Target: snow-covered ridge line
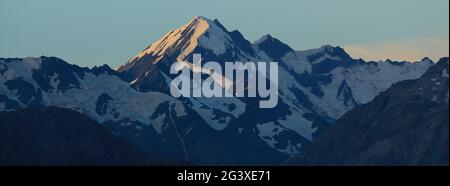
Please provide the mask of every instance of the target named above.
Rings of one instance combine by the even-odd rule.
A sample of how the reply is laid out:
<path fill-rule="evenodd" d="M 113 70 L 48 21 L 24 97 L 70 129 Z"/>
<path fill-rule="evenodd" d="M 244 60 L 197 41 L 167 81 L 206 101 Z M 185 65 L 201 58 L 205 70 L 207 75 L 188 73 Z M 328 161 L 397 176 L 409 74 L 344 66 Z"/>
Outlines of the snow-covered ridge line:
<path fill-rule="evenodd" d="M 14 98 L 22 107 L 26 107 L 30 103 L 16 99 L 22 94 L 27 92 L 20 92 L 21 87 L 14 89 L 5 85 L 9 81 L 20 79 L 26 80 L 22 83 L 30 83 L 34 90 L 40 93 L 35 95 L 30 99 L 41 99 L 39 104 L 47 106 L 56 106 L 73 109 L 85 114 L 101 123 L 108 121 L 119 121 L 126 118 L 130 118 L 135 121 L 150 125 L 151 121 L 148 119 L 157 106 L 162 103 L 167 101 L 175 104 L 180 112 L 178 116 L 184 115 L 183 106 L 170 96 L 156 92 L 140 92 L 132 88 L 129 83 L 122 80 L 117 76 L 108 74 L 108 70 L 97 74 L 98 66 L 91 69 L 75 66 L 73 71 L 82 70 L 82 76 L 76 73 L 68 71 L 71 65 L 56 58 L 40 57 L 38 58 L 26 58 L 9 62 L 0 59 L 1 74 L 0 83 L 0 93 L 4 95 L 8 95 Z M 105 94 L 112 100 L 114 100 L 114 105 L 110 105 L 114 111 L 108 110 L 103 113 L 98 113 L 98 98 Z M 48 73 L 48 75 L 42 74 L 42 76 L 48 78 L 48 84 L 50 85 L 46 91 L 43 87 L 47 82 L 36 74 L 49 66 L 56 65 L 60 68 L 61 72 L 66 72 L 71 74 L 58 74 L 57 69 L 53 72 Z M 68 84 L 69 89 L 65 90 L 60 89 L 63 83 Z M 72 75 L 77 79 L 71 79 L 70 83 L 67 79 L 68 75 Z M 35 97 L 40 96 L 41 98 Z"/>

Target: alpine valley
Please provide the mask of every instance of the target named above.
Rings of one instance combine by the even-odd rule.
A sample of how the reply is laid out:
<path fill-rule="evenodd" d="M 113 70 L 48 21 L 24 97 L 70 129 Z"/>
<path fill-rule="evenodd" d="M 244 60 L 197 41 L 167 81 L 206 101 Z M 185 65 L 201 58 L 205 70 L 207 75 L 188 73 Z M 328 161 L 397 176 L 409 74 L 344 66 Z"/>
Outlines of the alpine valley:
<path fill-rule="evenodd" d="M 141 161 L 146 164 L 154 162 L 166 162 L 170 164 L 219 165 L 277 165 L 291 162 L 309 164 L 354 164 L 370 162 L 370 157 L 377 157 L 376 163 L 391 164 L 394 156 L 401 158 L 404 154 L 392 152 L 392 156 L 386 155 L 395 148 L 408 148 L 401 145 L 415 143 L 405 136 L 425 134 L 422 139 L 430 143 L 443 144 L 442 148 L 430 150 L 421 145 L 418 151 L 410 150 L 412 154 L 427 151 L 440 156 L 426 157 L 416 161 L 404 161 L 403 164 L 448 164 L 448 114 L 440 113 L 441 109 L 448 111 L 448 58 L 442 58 L 438 64 L 427 58 L 417 62 L 395 61 L 366 61 L 352 58 L 343 48 L 326 45 L 319 48 L 301 51 L 295 50 L 272 36 L 266 35 L 251 44 L 238 30 L 229 31 L 218 21 L 199 16 L 179 28 L 170 31 L 160 39 L 152 43 L 125 64 L 113 70 L 107 65 L 92 68 L 80 67 L 55 57 L 0 58 L 0 129 L 9 131 L 0 137 L 0 164 L 11 164 L 8 154 L 30 153 L 25 150 L 31 148 L 37 149 L 39 160 L 49 164 L 70 158 L 63 153 L 53 156 L 52 152 L 61 152 L 64 146 L 57 130 L 75 130 L 85 136 L 81 141 L 68 140 L 75 147 L 81 146 L 82 154 L 94 154 L 92 147 L 105 146 L 105 161 L 132 162 Z M 279 67 L 278 87 L 279 97 L 277 106 L 272 109 L 259 109 L 259 98 L 241 97 L 212 98 L 196 97 L 172 98 L 169 88 L 170 82 L 176 75 L 170 73 L 170 65 L 177 61 L 191 63 L 194 52 L 202 55 L 202 61 L 233 62 L 277 62 Z M 7 144 L 16 139 L 16 134 L 41 141 L 33 143 L 17 143 L 13 148 Z M 388 123 L 394 125 L 397 121 L 403 123 L 397 127 L 389 128 Z M 84 148 L 81 142 L 92 143 L 88 148 Z M 119 154 L 114 160 L 108 152 Z M 387 148 L 378 148 L 376 144 L 385 144 Z M 67 115 L 67 120 L 61 120 L 60 114 Z M 339 158 L 343 161 L 333 162 L 333 158 Z M 100 142 L 91 136 L 99 136 Z M 446 157 L 446 161 L 434 161 Z M 47 147 L 47 152 L 38 147 Z M 59 122 L 61 127 L 52 126 Z M 426 131 L 445 129 L 438 132 Z M 82 124 L 72 121 L 87 122 Z"/>

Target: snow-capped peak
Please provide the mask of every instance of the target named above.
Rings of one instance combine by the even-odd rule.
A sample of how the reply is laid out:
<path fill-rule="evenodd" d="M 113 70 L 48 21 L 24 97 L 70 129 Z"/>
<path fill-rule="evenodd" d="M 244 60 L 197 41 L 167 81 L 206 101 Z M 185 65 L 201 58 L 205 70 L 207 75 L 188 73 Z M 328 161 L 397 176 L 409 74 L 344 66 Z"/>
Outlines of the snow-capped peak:
<path fill-rule="evenodd" d="M 212 21 L 207 18 L 203 16 L 194 16 L 191 21 L 195 21 L 193 20 L 199 21 L 203 21 L 210 22 Z"/>
<path fill-rule="evenodd" d="M 226 47 L 225 44 L 228 38 L 227 34 L 213 21 L 202 16 L 196 16 L 185 25 L 177 29 L 169 31 L 165 36 L 153 43 L 134 58 L 130 62 L 136 61 L 140 59 L 149 54 L 155 57 L 154 63 L 158 61 L 165 56 L 170 56 L 174 57 L 178 60 L 182 61 L 194 50 L 196 46 L 200 45 L 205 48 L 210 49 L 219 54 L 225 51 Z M 181 51 L 178 56 L 172 56 L 174 53 Z"/>
<path fill-rule="evenodd" d="M 338 60 L 352 60 L 351 56 L 342 48 L 338 46 L 326 45 L 324 45 L 319 48 L 306 50 L 300 51 L 297 52 L 298 55 L 303 56 L 307 58 L 311 58 L 311 62 L 318 61 L 322 61 L 318 59 L 328 58 Z"/>
<path fill-rule="evenodd" d="M 324 45 L 320 47 L 317 51 L 317 52 L 324 53 L 328 53 L 328 54 L 337 52 L 342 53 L 342 52 L 345 53 L 345 52 L 341 47 L 337 46 L 336 47 L 328 44 L 329 45 Z"/>
<path fill-rule="evenodd" d="M 293 52 L 293 49 L 291 48 L 286 44 L 268 34 L 266 34 L 259 39 L 257 40 L 253 43 L 259 50 L 263 51 L 270 57 L 274 60 L 279 61 L 281 61 L 281 59 L 285 54 L 289 52 Z"/>
<path fill-rule="evenodd" d="M 321 51 L 333 51 L 335 47 L 329 44 L 327 44 L 322 46 L 319 48 Z"/>
<path fill-rule="evenodd" d="M 269 34 L 265 34 L 267 35 L 264 35 L 253 43 L 255 46 L 259 46 L 264 44 L 266 43 L 278 45 L 284 45 L 286 47 L 290 48 L 290 47 L 278 39 L 274 37 Z M 292 50 L 291 48 L 290 50 Z"/>
<path fill-rule="evenodd" d="M 205 33 L 208 28 L 210 27 L 211 21 L 203 17 L 197 16 L 192 19 L 189 23 L 177 29 L 169 31 L 164 37 L 157 41 L 153 43 L 145 50 L 138 55 L 138 58 L 133 59 L 135 60 L 148 54 L 152 54 L 160 58 L 165 54 L 169 55 L 175 51 L 184 48 L 185 51 L 188 52 L 194 48 L 197 44 L 198 38 Z"/>
<path fill-rule="evenodd" d="M 254 45 L 258 45 L 269 40 L 273 40 L 274 38 L 269 34 L 265 34 L 267 35 L 264 35 L 260 38 L 254 42 Z"/>

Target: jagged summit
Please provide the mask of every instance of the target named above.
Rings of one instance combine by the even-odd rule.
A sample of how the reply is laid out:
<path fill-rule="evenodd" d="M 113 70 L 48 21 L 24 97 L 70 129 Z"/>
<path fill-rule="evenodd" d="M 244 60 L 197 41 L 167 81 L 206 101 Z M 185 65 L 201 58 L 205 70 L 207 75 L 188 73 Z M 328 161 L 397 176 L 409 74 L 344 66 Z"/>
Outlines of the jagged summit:
<path fill-rule="evenodd" d="M 264 35 L 260 38 L 256 40 L 253 44 L 255 45 L 259 45 L 261 43 L 266 42 L 266 41 L 275 39 L 274 37 L 269 34 L 266 34 Z"/>
<path fill-rule="evenodd" d="M 319 48 L 324 49 L 329 49 L 327 50 L 331 49 L 331 50 L 338 47 L 339 46 L 334 46 L 330 44 L 327 44 L 323 45 Z"/>
<path fill-rule="evenodd" d="M 288 52 L 290 52 L 294 50 L 286 44 L 282 42 L 276 38 L 272 37 L 270 34 L 266 34 L 259 39 L 254 42 L 254 44 L 258 49 L 263 51 L 270 57 L 275 60 L 280 61 L 283 56 Z"/>
<path fill-rule="evenodd" d="M 338 46 L 334 46 L 327 44 L 328 45 L 324 45 L 319 48 L 306 50 L 300 51 L 298 51 L 298 53 L 309 58 L 313 61 L 312 59 L 316 59 L 324 57 L 330 58 L 334 58 L 342 60 L 352 60 L 352 57 L 342 48 Z"/>
<path fill-rule="evenodd" d="M 419 62 L 424 63 L 428 63 L 433 64 L 434 63 L 433 60 L 428 57 L 425 57 Z"/>
<path fill-rule="evenodd" d="M 211 20 L 203 16 L 194 16 L 191 21 L 197 20 L 198 21 L 202 20 L 205 21 L 211 21 Z"/>
<path fill-rule="evenodd" d="M 329 44 L 325 44 L 327 45 L 323 45 L 318 48 L 316 48 L 304 50 L 298 51 L 303 53 L 306 54 L 311 54 L 318 53 L 331 52 L 335 50 L 336 49 L 340 49 L 338 48 L 343 49 L 338 46 L 333 46 Z"/>
<path fill-rule="evenodd" d="M 151 64 L 155 64 L 159 62 L 168 60 L 173 61 L 185 61 L 198 46 L 212 51 L 216 54 L 219 55 L 225 52 L 229 44 L 231 39 L 226 30 L 217 20 L 213 21 L 202 16 L 196 16 L 186 24 L 177 29 L 170 30 L 169 32 L 160 39 L 154 42 L 142 51 L 125 65 L 119 67 L 117 70 L 121 72 L 130 70 L 135 67 L 141 69 L 145 69 L 144 71 L 138 70 L 137 75 L 144 73 Z"/>
<path fill-rule="evenodd" d="M 285 44 L 278 39 L 269 34 L 266 34 L 264 35 L 253 43 L 256 46 L 269 42 L 271 42 L 276 44 L 280 44 L 287 45 Z"/>
<path fill-rule="evenodd" d="M 331 53 L 338 53 L 345 54 L 343 53 L 347 54 L 344 49 L 338 46 L 326 45 L 324 45 L 319 48 L 319 49 L 321 52 L 330 54 Z"/>
<path fill-rule="evenodd" d="M 200 16 L 196 16 L 190 21 L 185 25 L 177 29 L 171 30 L 164 36 L 159 40 L 153 43 L 140 53 L 131 61 L 137 60 L 148 54 L 152 54 L 159 58 L 156 59 L 160 58 L 165 54 L 170 55 L 177 50 L 182 49 L 189 51 L 193 47 L 198 44 L 198 39 L 204 34 L 212 27 L 215 27 L 215 23 L 207 18 Z"/>
<path fill-rule="evenodd" d="M 208 61 L 221 60 L 219 61 L 229 60 L 233 61 L 240 60 L 245 61 L 257 58 L 257 50 L 238 30 L 229 31 L 216 19 L 212 20 L 201 16 L 195 16 L 186 24 L 177 29 L 171 30 L 164 36 L 150 45 L 139 53 L 126 64 L 116 70 L 125 74 L 126 79 L 130 80 L 134 80 L 145 74 L 150 74 L 159 73 L 161 70 L 168 73 L 168 69 L 173 62 L 178 61 L 184 61 L 188 62 L 192 60 L 192 53 L 201 53 L 203 60 Z"/>
<path fill-rule="evenodd" d="M 154 73 L 162 67 L 155 67 L 156 64 L 162 64 L 167 69 L 174 61 L 190 61 L 193 53 L 201 53 L 204 60 L 229 60 L 234 61 L 269 60 L 268 57 L 275 61 L 281 61 L 284 56 L 289 53 L 296 53 L 291 47 L 274 37 L 268 34 L 263 36 L 252 44 L 237 30 L 229 31 L 216 19 L 212 20 L 202 16 L 195 16 L 186 24 L 177 29 L 171 30 L 160 39 L 154 42 L 138 54 L 126 64 L 116 69 L 120 72 L 125 72 L 131 77 L 127 79 L 133 80 L 146 73 L 151 71 Z M 300 51 L 299 54 L 313 58 L 320 59 L 321 57 L 330 58 L 339 58 L 343 60 L 353 60 L 342 48 L 329 45 L 325 45 L 319 48 L 306 51 Z"/>

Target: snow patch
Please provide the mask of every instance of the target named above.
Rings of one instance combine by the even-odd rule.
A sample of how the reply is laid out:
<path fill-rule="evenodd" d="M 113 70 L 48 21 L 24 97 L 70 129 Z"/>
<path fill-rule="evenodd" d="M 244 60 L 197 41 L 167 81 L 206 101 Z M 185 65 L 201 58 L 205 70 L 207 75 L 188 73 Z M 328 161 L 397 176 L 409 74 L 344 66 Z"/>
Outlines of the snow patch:
<path fill-rule="evenodd" d="M 277 125 L 273 122 L 267 122 L 269 123 L 257 124 L 256 126 L 258 130 L 259 131 L 258 136 L 263 140 L 271 147 L 281 152 L 288 154 L 298 154 L 299 152 L 299 147 L 301 147 L 301 144 L 293 144 L 290 140 L 286 140 L 289 142 L 285 148 L 277 148 L 276 145 L 278 143 L 274 137 L 275 136 L 286 130 L 286 129 L 283 128 Z"/>

